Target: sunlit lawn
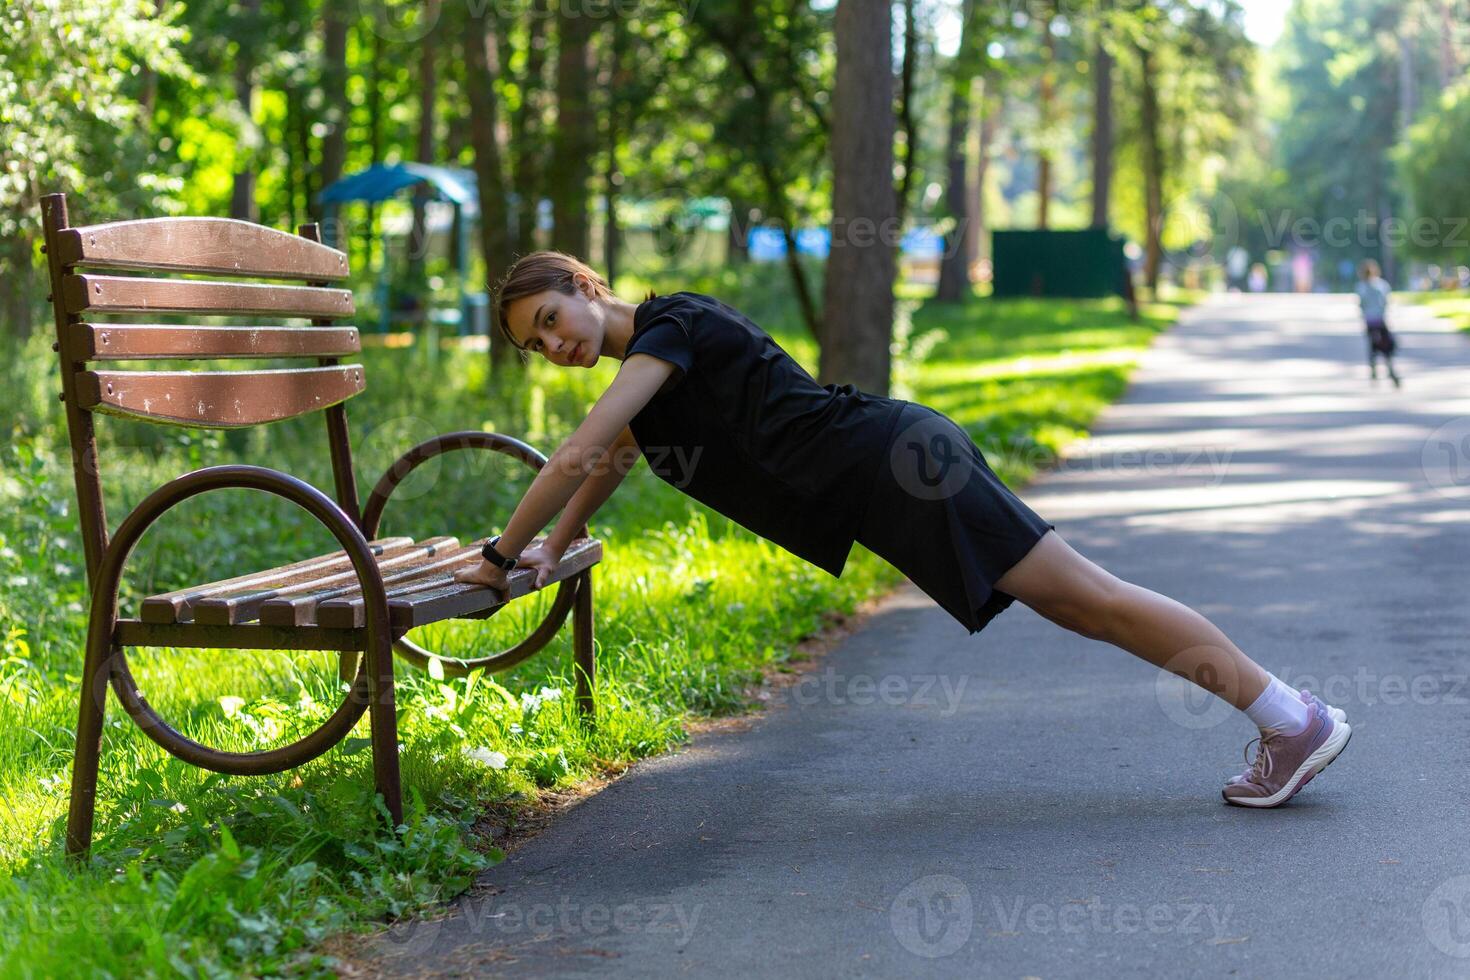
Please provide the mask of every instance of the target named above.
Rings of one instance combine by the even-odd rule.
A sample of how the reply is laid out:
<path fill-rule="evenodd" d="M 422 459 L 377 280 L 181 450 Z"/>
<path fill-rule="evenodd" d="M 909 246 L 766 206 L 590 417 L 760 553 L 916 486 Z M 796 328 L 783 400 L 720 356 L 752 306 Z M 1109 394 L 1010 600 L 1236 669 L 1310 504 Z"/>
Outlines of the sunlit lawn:
<path fill-rule="evenodd" d="M 1470 332 L 1470 291 L 1461 290 L 1420 293 L 1408 293 L 1403 295 L 1403 300 L 1425 306 L 1437 316 L 1447 319 L 1460 330 Z"/>

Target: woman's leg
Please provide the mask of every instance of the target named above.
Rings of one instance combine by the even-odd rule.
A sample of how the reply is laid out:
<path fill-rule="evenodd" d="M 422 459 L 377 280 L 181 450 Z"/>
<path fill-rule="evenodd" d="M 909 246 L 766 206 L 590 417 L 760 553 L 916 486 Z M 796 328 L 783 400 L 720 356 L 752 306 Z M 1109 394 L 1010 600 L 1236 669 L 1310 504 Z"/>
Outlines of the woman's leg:
<path fill-rule="evenodd" d="M 1261 695 L 1268 683 L 1269 675 L 1202 615 L 1179 602 L 1116 577 L 1075 551 L 1054 531 L 1047 532 L 1029 553 L 994 584 L 996 589 L 1010 595 L 1048 619 L 1083 636 L 1109 642 L 1153 664 L 1189 680 L 1243 711 Z"/>

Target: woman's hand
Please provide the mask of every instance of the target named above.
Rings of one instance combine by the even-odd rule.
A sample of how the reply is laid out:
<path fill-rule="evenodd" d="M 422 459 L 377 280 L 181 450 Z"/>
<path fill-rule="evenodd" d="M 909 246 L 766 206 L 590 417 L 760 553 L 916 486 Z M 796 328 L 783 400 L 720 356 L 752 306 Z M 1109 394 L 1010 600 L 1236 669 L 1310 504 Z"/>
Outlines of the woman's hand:
<path fill-rule="evenodd" d="M 515 572 L 524 569 L 533 569 L 535 574 L 534 585 L 536 589 L 542 588 L 559 565 L 564 552 L 544 542 L 527 548 L 519 555 Z M 453 575 L 456 582 L 487 586 L 502 592 L 508 591 L 510 573 L 482 559 L 472 568 L 461 569 Z"/>
<path fill-rule="evenodd" d="M 539 589 L 543 587 L 550 576 L 560 564 L 564 551 L 552 548 L 546 540 L 543 543 L 526 548 L 518 558 L 517 570 L 524 568 L 535 569 L 535 588 Z"/>
<path fill-rule="evenodd" d="M 486 586 L 504 593 L 508 591 L 509 581 L 509 573 L 499 567 L 484 560 L 480 559 L 474 567 L 459 570 L 454 573 L 454 578 L 456 582 Z"/>

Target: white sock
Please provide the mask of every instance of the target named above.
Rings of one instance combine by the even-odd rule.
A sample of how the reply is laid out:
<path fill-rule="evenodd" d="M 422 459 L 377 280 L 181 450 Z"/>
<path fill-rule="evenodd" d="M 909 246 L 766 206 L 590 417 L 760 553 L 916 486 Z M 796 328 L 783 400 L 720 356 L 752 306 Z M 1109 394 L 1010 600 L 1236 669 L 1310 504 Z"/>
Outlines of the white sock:
<path fill-rule="evenodd" d="M 1264 691 L 1245 712 L 1253 723 L 1259 728 L 1276 728 L 1288 735 L 1298 734 L 1305 729 L 1311 719 L 1311 708 L 1301 700 L 1298 691 L 1287 685 L 1268 672 L 1269 682 Z"/>

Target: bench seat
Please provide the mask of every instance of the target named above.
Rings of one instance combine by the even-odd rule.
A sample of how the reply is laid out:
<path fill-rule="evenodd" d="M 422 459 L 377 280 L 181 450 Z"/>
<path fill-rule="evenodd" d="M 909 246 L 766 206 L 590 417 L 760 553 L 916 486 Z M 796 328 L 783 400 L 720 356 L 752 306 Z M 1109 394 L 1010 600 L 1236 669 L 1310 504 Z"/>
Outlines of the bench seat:
<path fill-rule="evenodd" d="M 345 552 L 338 551 L 280 567 L 148 597 L 141 604 L 139 623 L 163 626 L 181 624 L 217 627 L 255 625 L 286 631 L 295 628 L 359 631 L 367 623 L 361 586 Z M 483 618 L 507 603 L 536 590 L 533 569 L 512 570 L 507 592 L 454 581 L 454 573 L 477 563 L 484 538 L 465 545 L 453 537 L 408 538 L 392 537 L 369 542 L 386 586 L 390 626 L 396 636 L 418 626 L 454 618 Z M 601 561 L 603 544 L 593 537 L 574 539 L 546 585 L 569 578 Z"/>

